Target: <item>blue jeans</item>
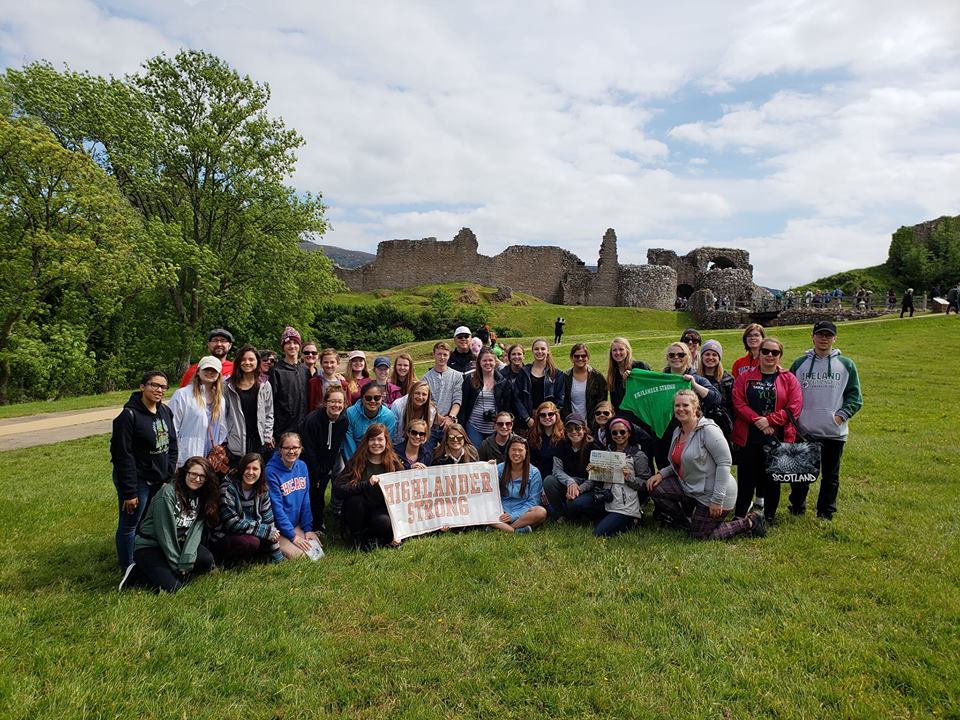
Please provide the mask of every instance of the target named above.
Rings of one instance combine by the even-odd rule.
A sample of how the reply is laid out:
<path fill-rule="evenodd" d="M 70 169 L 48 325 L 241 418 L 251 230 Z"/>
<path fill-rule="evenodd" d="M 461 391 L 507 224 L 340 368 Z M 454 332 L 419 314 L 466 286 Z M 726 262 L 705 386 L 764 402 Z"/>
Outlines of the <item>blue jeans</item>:
<path fill-rule="evenodd" d="M 118 496 L 118 525 L 115 538 L 119 566 L 122 572 L 133 562 L 134 542 L 137 526 L 144 513 L 148 503 L 160 488 L 161 484 L 153 485 L 138 480 L 137 491 L 138 505 L 133 513 L 126 513 L 123 508 L 123 499 L 119 481 L 115 472 L 113 480 Z"/>
<path fill-rule="evenodd" d="M 594 529 L 594 535 L 597 537 L 612 537 L 633 528 L 635 517 L 613 512 L 609 512 L 597 524 Z"/>
<path fill-rule="evenodd" d="M 483 441 L 490 435 L 486 435 L 479 432 L 468 422 L 465 428 L 468 436 L 471 442 L 478 450 Z"/>

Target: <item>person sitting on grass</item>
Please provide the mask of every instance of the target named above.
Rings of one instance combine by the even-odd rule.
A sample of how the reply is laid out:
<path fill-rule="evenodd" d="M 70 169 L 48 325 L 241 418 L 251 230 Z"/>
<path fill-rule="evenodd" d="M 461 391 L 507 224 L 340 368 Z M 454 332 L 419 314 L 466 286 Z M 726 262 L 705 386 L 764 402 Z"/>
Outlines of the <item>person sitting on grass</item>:
<path fill-rule="evenodd" d="M 693 501 L 693 509 L 689 519 L 689 534 L 697 540 L 726 539 L 742 534 L 751 534 L 761 537 L 766 536 L 766 527 L 762 512 L 757 512 L 726 522 L 725 517 L 735 507 L 737 498 L 737 484 L 731 474 L 731 455 L 729 446 L 718 425 L 712 420 L 703 416 L 699 397 L 693 390 L 685 389 L 677 392 L 674 397 L 674 414 L 678 424 L 673 434 L 669 451 L 669 463 L 647 481 L 647 487 L 655 504 L 666 513 L 687 513 L 682 508 L 684 501 Z"/>
<path fill-rule="evenodd" d="M 163 486 L 150 503 L 137 530 L 134 546 L 134 562 L 128 567 L 120 584 L 120 589 L 134 585 L 142 585 L 156 592 L 176 592 L 195 576 L 209 572 L 215 564 L 213 555 L 202 543 L 204 528 L 213 528 L 219 521 L 219 491 L 217 475 L 205 458 L 196 455 L 187 459 L 176 473 L 173 481 Z"/>
<path fill-rule="evenodd" d="M 334 493 L 342 502 L 342 518 L 355 549 L 367 552 L 379 546 L 397 546 L 385 500 L 379 485 L 380 475 L 404 469 L 403 464 L 391 446 L 388 427 L 376 422 L 367 429 L 356 451 L 341 474 L 334 481 Z"/>
<path fill-rule="evenodd" d="M 280 530 L 279 548 L 286 559 L 304 557 L 310 550 L 313 542 L 320 546 L 320 539 L 313 531 L 313 521 L 309 493 L 309 473 L 305 462 L 301 460 L 302 442 L 299 433 L 287 432 L 280 436 L 278 451 L 270 459 L 266 467 L 267 483 L 273 509 L 276 527 Z"/>
<path fill-rule="evenodd" d="M 607 435 L 607 426 L 609 422 L 615 415 L 615 410 L 611 401 L 603 401 L 598 403 L 593 413 L 592 420 L 592 434 L 593 438 L 592 449 L 606 450 L 609 439 Z"/>
<path fill-rule="evenodd" d="M 513 432 L 514 424 L 514 415 L 507 411 L 500 411 L 495 418 L 495 433 L 483 441 L 478 451 L 479 461 L 493 461 L 499 464 L 503 462 L 505 457 L 506 446 Z"/>
<path fill-rule="evenodd" d="M 593 534 L 597 537 L 612 537 L 639 525 L 647 499 L 647 492 L 644 484 L 650 475 L 650 460 L 640 447 L 629 442 L 633 428 L 629 420 L 617 416 L 608 422 L 609 451 L 625 453 L 627 462 L 623 468 L 625 483 L 600 483 L 605 513 L 595 526 Z"/>
<path fill-rule="evenodd" d="M 403 442 L 396 445 L 394 449 L 403 465 L 403 469 L 407 470 L 415 468 L 422 469 L 430 465 L 432 460 L 432 454 L 426 447 L 426 441 L 429 434 L 427 423 L 421 419 L 415 419 L 408 424 Z"/>
<path fill-rule="evenodd" d="M 527 440 L 514 434 L 508 442 L 506 452 L 506 460 L 497 466 L 503 511 L 499 522 L 492 527 L 508 532 L 530 532 L 546 520 L 547 511 L 540 503 L 540 498 L 543 488 L 542 478 L 537 468 L 531 465 Z"/>
<path fill-rule="evenodd" d="M 252 559 L 260 559 L 278 562 L 284 560 L 279 545 L 280 532 L 274 524 L 274 515 L 268 491 L 263 459 L 258 453 L 248 453 L 241 458 L 234 475 L 225 479 L 220 488 L 219 523 L 212 535 L 211 550 L 222 563 Z"/>
<path fill-rule="evenodd" d="M 446 427 L 440 443 L 436 447 L 431 464 L 434 466 L 477 462 L 479 458 L 477 449 L 470 441 L 464 427 L 457 422 Z"/>
<path fill-rule="evenodd" d="M 588 478 L 588 467 L 593 439 L 590 435 L 584 418 L 578 413 L 574 412 L 567 417 L 565 424 L 565 438 L 561 440 L 553 460 L 553 472 L 544 479 L 545 490 L 549 503 L 549 511 L 560 523 L 567 519 L 591 518 L 597 514 L 594 505 L 592 492 L 593 484 Z"/>

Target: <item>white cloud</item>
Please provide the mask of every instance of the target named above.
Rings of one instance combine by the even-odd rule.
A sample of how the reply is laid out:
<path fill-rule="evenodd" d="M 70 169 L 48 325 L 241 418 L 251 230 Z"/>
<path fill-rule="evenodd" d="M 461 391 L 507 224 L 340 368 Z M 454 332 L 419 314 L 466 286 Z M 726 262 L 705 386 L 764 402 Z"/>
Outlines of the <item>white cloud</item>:
<path fill-rule="evenodd" d="M 693 0 L 661 5 L 583 0 L 468 3 L 417 2 L 365 4 L 342 2 L 154 2 L 95 3 L 88 0 L 27 3 L 0 0 L 0 57 L 15 66 L 40 58 L 103 74 L 133 72 L 145 58 L 185 46 L 209 50 L 273 89 L 272 110 L 306 138 L 294 182 L 299 189 L 324 192 L 334 229 L 323 241 L 372 251 L 383 238 L 433 236 L 449 240 L 461 226 L 472 226 L 484 252 L 493 253 L 514 242 L 563 245 L 593 263 L 605 228 L 617 228 L 622 260 L 643 263 L 648 246 L 667 246 L 684 252 L 700 244 L 742 244 L 753 252 L 758 277 L 780 286 L 883 259 L 890 234 L 898 225 L 960 210 L 959 92 L 960 6 L 954 2 L 835 2 L 805 0 L 706 4 Z M 669 133 L 655 131 L 661 110 L 691 96 L 694 100 Z M 750 224 L 758 213 L 780 230 L 756 233 Z M 760 79 L 762 91 L 744 84 Z M 811 255 L 810 246 L 830 247 Z"/>

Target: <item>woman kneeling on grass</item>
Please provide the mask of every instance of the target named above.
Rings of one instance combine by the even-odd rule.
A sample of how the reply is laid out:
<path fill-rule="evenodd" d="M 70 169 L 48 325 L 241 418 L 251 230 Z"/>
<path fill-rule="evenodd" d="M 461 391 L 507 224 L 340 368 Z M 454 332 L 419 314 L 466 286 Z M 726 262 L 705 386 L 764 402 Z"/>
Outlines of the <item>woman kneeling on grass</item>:
<path fill-rule="evenodd" d="M 403 464 L 391 446 L 387 427 L 380 423 L 373 423 L 366 431 L 357 449 L 344 470 L 334 482 L 334 493 L 342 502 L 342 517 L 356 549 L 367 552 L 381 545 L 397 546 L 383 493 L 378 486 L 381 474 L 404 470 Z"/>
<path fill-rule="evenodd" d="M 501 499 L 504 512 L 500 517 L 500 522 L 492 526 L 508 532 L 529 532 L 546 520 L 547 510 L 539 504 L 543 486 L 542 478 L 537 468 L 531 465 L 527 440 L 519 436 L 512 436 L 507 445 L 505 462 L 497 466 L 500 485 Z"/>
<path fill-rule="evenodd" d="M 728 444 L 719 427 L 713 420 L 703 417 L 699 399 L 694 391 L 685 389 L 677 392 L 674 398 L 674 414 L 678 424 L 673 434 L 669 452 L 669 464 L 648 480 L 647 485 L 655 505 L 667 505 L 666 513 L 681 512 L 680 505 L 686 498 L 695 501 L 688 532 L 696 539 L 725 539 L 748 533 L 761 537 L 767 535 L 763 514 L 758 512 L 725 523 L 724 518 L 735 507 L 737 496 L 737 484 L 731 474 L 731 456 Z"/>
<path fill-rule="evenodd" d="M 201 543 L 204 527 L 213 528 L 218 522 L 219 488 L 216 474 L 204 457 L 195 456 L 187 459 L 177 472 L 173 481 L 163 486 L 150 503 L 137 530 L 134 546 L 134 563 L 129 566 L 120 585 L 120 590 L 132 584 L 141 584 L 157 592 L 176 592 L 194 576 L 208 572 L 214 567 L 214 556 Z"/>
<path fill-rule="evenodd" d="M 226 478 L 220 487 L 219 525 L 213 532 L 212 549 L 216 557 L 223 562 L 257 559 L 278 562 L 284 560 L 279 545 L 280 532 L 274 524 L 274 515 L 267 487 L 263 458 L 258 453 L 248 453 L 241 458 L 234 476 Z"/>
<path fill-rule="evenodd" d="M 625 483 L 601 483 L 604 500 L 604 510 L 606 514 L 597 522 L 593 534 L 598 537 L 613 537 L 638 525 L 643 516 L 643 508 L 648 498 L 645 483 L 651 472 L 649 459 L 639 446 L 629 444 L 632 428 L 630 421 L 624 418 L 616 417 L 607 424 L 609 443 L 608 451 L 625 453 L 626 463 L 623 469 Z"/>

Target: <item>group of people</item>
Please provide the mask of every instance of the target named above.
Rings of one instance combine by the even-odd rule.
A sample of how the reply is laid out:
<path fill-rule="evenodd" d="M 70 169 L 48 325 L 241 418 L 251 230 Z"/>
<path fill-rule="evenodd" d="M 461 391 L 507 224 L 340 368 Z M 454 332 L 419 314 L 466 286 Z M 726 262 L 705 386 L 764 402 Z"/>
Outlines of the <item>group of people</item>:
<path fill-rule="evenodd" d="M 376 356 L 370 373 L 363 351 L 350 352 L 341 373 L 339 352 L 303 342 L 297 330 L 288 326 L 280 337 L 281 356 L 243 344 L 230 361 L 233 335 L 219 327 L 208 337 L 208 354 L 187 371 L 168 405 L 163 403 L 169 380 L 161 371 L 149 371 L 114 422 L 111 450 L 119 512 L 116 542 L 123 587 L 138 584 L 160 591 L 175 591 L 192 577 L 219 565 L 250 560 L 279 561 L 317 553 L 326 532 L 326 491 L 332 483 L 332 503 L 346 541 L 362 551 L 396 544 L 379 477 L 397 470 L 473 462 L 496 463 L 503 513 L 493 528 L 525 534 L 547 521 L 592 523 L 596 536 L 609 537 L 637 527 L 652 502 L 653 518 L 703 539 L 765 534 L 780 504 L 780 484 L 768 481 L 763 448 L 778 441 L 792 442 L 799 431 L 822 445 L 822 478 L 816 515 L 829 521 L 836 511 L 841 457 L 850 419 L 863 405 L 856 365 L 834 347 L 837 328 L 825 320 L 813 326 L 813 347 L 785 368 L 783 344 L 753 323 L 742 332 L 744 353 L 725 371 L 722 344 L 690 328 L 665 349 L 662 372 L 683 380 L 684 387 L 673 395 L 671 421 L 657 430 L 638 413 L 627 391 L 633 369 L 650 370 L 623 336 L 610 341 L 605 372 L 592 366 L 588 346 L 576 342 L 569 351 L 570 369 L 560 370 L 545 338 L 533 341 L 528 362 L 523 344 L 507 346 L 502 360 L 464 325 L 455 329 L 452 346 L 443 340 L 432 347 L 433 365 L 418 379 L 411 355 Z M 623 482 L 597 482 L 589 459 L 594 449 L 623 453 Z M 790 491 L 790 512 L 804 514 L 809 485 L 797 484 Z"/>

